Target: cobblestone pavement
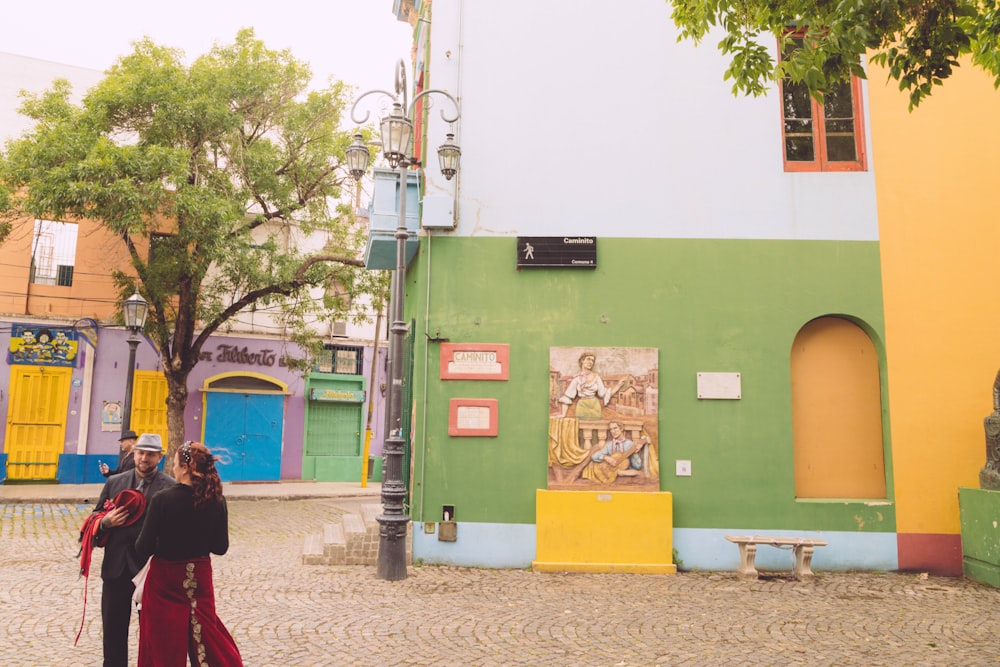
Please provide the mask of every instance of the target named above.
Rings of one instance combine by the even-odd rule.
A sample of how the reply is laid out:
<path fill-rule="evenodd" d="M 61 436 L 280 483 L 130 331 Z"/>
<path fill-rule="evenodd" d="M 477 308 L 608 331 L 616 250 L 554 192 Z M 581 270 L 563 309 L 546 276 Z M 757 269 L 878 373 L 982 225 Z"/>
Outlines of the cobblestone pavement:
<path fill-rule="evenodd" d="M 1000 665 L 1000 591 L 966 580 L 903 574 L 820 573 L 812 582 L 797 582 L 782 574 L 748 582 L 730 573 L 682 573 L 675 575 L 536 574 L 526 570 L 488 570 L 430 566 L 412 567 L 404 582 L 382 582 L 368 566 L 303 566 L 300 557 L 304 537 L 339 514 L 346 503 L 332 499 L 234 501 L 230 502 L 232 547 L 229 554 L 214 559 L 219 612 L 239 644 L 247 667 L 274 666 L 405 665 L 464 666 L 559 665 L 608 667 L 734 665 L 905 665 L 909 667 L 949 665 Z M 92 666 L 100 664 L 100 550 L 96 550 L 83 635 L 75 648 L 72 643 L 80 624 L 84 583 L 76 574 L 77 533 L 91 505 L 61 504 L 0 504 L 0 667 Z M 136 656 L 133 620 L 132 660 Z"/>

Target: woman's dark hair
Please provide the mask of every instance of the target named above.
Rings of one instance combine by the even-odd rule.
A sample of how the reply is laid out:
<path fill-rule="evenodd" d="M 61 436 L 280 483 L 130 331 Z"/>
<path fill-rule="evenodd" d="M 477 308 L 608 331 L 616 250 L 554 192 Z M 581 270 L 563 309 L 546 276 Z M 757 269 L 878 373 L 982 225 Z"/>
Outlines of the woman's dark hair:
<path fill-rule="evenodd" d="M 177 451 L 181 461 L 186 464 L 190 474 L 194 497 L 194 507 L 199 507 L 210 501 L 219 500 L 223 495 L 222 484 L 215 466 L 215 458 L 203 444 L 187 440 Z"/>

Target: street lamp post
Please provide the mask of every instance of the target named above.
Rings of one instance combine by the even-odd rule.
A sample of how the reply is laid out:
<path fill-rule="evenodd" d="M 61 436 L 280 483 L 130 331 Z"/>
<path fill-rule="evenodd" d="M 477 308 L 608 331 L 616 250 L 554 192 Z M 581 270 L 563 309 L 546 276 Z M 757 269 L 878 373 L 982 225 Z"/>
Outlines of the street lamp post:
<path fill-rule="evenodd" d="M 407 329 L 404 312 L 407 227 L 406 223 L 407 167 L 420 164 L 411 156 L 413 137 L 413 112 L 416 104 L 422 97 L 437 93 L 450 100 L 455 110 L 455 117 L 450 117 L 441 111 L 442 120 L 449 123 L 457 121 L 460 115 L 458 102 L 447 92 L 435 89 L 421 91 L 408 106 L 404 63 L 399 61 L 396 68 L 395 95 L 381 90 L 368 91 L 358 97 L 351 111 L 352 121 L 363 125 L 370 115 L 366 112 L 360 119 L 354 115 L 362 98 L 375 94 L 385 95 L 393 101 L 393 110 L 380 121 L 383 153 L 389 164 L 398 173 L 398 220 L 396 232 L 396 264 L 392 279 L 389 360 L 390 374 L 384 447 L 384 473 L 381 494 L 383 512 L 377 519 L 380 526 L 380 536 L 376 575 L 380 580 L 394 581 L 406 579 L 406 537 L 409 520 L 404 503 L 406 494 L 402 467 L 404 448 L 402 425 L 402 391 L 404 382 L 403 351 Z M 370 153 L 359 132 L 346 152 L 348 167 L 353 177 L 360 180 L 367 170 Z M 441 170 L 448 181 L 457 173 L 460 151 L 451 133 L 438 151 Z"/>
<path fill-rule="evenodd" d="M 129 356 L 126 380 L 125 395 L 122 418 L 122 432 L 129 430 L 131 426 L 131 411 L 136 351 L 139 340 L 138 334 L 143 328 L 148 310 L 148 303 L 136 292 L 124 302 L 123 309 L 125 324 L 129 331 L 127 342 L 129 346 Z"/>

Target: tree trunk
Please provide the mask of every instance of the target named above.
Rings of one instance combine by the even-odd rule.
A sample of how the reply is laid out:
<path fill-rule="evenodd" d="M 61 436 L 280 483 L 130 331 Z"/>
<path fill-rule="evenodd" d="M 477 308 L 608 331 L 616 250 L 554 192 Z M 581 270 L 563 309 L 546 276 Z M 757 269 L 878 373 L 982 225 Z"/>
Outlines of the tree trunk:
<path fill-rule="evenodd" d="M 188 396 L 188 389 L 186 385 L 187 373 L 182 375 L 173 373 L 165 373 L 168 389 L 167 402 L 167 416 L 168 438 L 167 449 L 168 463 L 176 450 L 187 438 L 185 432 L 184 414 Z"/>

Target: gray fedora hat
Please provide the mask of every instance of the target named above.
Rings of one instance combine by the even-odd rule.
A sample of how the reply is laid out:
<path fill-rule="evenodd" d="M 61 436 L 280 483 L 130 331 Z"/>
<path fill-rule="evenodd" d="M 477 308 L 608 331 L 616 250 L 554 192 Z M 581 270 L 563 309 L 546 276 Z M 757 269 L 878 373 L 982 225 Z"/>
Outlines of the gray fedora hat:
<path fill-rule="evenodd" d="M 144 433 L 139 436 L 135 449 L 146 451 L 152 451 L 160 453 L 163 451 L 161 439 L 159 434 Z"/>

